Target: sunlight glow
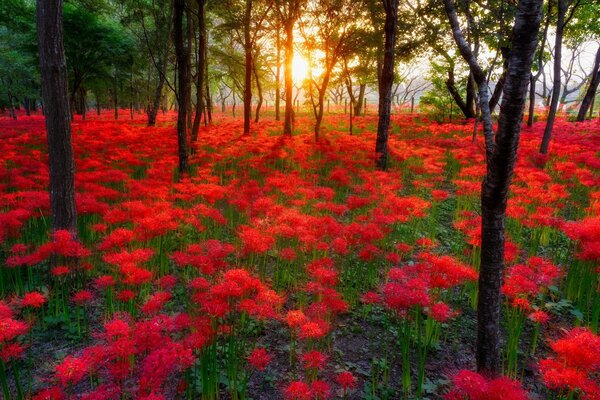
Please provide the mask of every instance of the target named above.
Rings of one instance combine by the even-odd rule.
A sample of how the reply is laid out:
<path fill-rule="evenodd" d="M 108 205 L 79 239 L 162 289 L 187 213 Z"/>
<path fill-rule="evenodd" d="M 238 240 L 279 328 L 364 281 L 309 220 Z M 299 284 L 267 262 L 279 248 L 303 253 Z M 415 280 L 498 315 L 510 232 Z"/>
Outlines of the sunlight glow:
<path fill-rule="evenodd" d="M 292 66 L 293 74 L 292 72 L 293 79 L 296 84 L 301 85 L 304 80 L 308 77 L 309 73 L 309 63 L 301 54 L 295 53 L 292 62 Z"/>

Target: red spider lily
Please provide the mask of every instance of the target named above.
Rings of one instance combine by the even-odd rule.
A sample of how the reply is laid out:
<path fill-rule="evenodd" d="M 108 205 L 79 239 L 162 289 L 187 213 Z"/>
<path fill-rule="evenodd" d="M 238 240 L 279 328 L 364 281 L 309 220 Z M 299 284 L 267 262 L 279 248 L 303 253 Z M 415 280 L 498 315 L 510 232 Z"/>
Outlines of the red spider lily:
<path fill-rule="evenodd" d="M 548 261 L 538 257 L 533 257 L 528 260 L 527 264 L 521 264 L 513 266 L 508 269 L 504 284 L 501 291 L 510 299 L 515 299 L 518 297 L 534 297 L 556 281 L 562 274 L 559 268 Z"/>
<path fill-rule="evenodd" d="M 310 400 L 312 397 L 312 393 L 311 389 L 309 385 L 301 381 L 294 381 L 289 384 L 284 390 L 284 396 L 286 400 Z"/>
<path fill-rule="evenodd" d="M 539 362 L 539 368 L 546 386 L 554 390 L 566 390 L 570 392 L 581 391 L 583 398 L 592 398 L 599 393 L 600 387 L 594 377 L 600 366 L 600 337 L 588 330 L 580 328 L 575 328 L 566 334 L 566 336 L 551 343 L 552 350 L 556 353 L 556 357 L 544 359 Z"/>
<path fill-rule="evenodd" d="M 324 354 L 316 350 L 312 350 L 308 352 L 301 355 L 301 359 L 306 369 L 321 369 L 325 366 L 328 357 Z"/>
<path fill-rule="evenodd" d="M 439 322 L 445 322 L 457 315 L 456 312 L 451 309 L 447 304 L 442 302 L 438 302 L 429 307 L 429 315 L 435 320 Z"/>
<path fill-rule="evenodd" d="M 56 366 L 56 375 L 60 383 L 64 387 L 75 385 L 84 378 L 92 366 L 84 359 L 70 356 L 67 356 L 60 364 Z"/>
<path fill-rule="evenodd" d="M 42 390 L 32 397 L 32 400 L 62 400 L 66 398 L 65 394 L 64 394 L 60 388 L 56 387 L 52 388 Z"/>
<path fill-rule="evenodd" d="M 547 324 L 550 319 L 550 316 L 546 312 L 539 310 L 533 312 L 528 315 L 528 318 L 535 322 L 543 325 Z"/>
<path fill-rule="evenodd" d="M 331 397 L 331 389 L 328 383 L 324 381 L 320 380 L 316 380 L 311 383 L 310 390 L 313 397 L 317 400 L 325 400 Z"/>
<path fill-rule="evenodd" d="M 357 383 L 356 379 L 353 374 L 347 371 L 342 371 L 344 372 L 340 372 L 336 377 L 336 380 L 339 385 L 343 387 L 344 393 L 346 393 L 348 389 L 352 389 L 356 387 Z"/>
<path fill-rule="evenodd" d="M 83 305 L 90 302 L 93 298 L 93 296 L 91 292 L 86 290 L 81 290 L 74 294 L 72 298 L 73 302 L 74 302 L 79 305 Z"/>
<path fill-rule="evenodd" d="M 453 387 L 451 391 L 445 395 L 445 399 L 450 400 L 511 400 L 526 400 L 529 396 L 521 387 L 520 383 L 505 377 L 500 377 L 493 380 L 488 380 L 477 373 L 466 370 L 461 370 L 452 377 Z"/>
<path fill-rule="evenodd" d="M 36 309 L 41 307 L 47 302 L 47 298 L 42 294 L 38 292 L 29 292 L 24 295 L 21 301 L 21 307 L 28 307 Z"/>
<path fill-rule="evenodd" d="M 248 357 L 248 361 L 252 366 L 260 371 L 262 371 L 268 366 L 272 359 L 272 356 L 268 354 L 265 348 L 257 348 L 252 351 Z"/>

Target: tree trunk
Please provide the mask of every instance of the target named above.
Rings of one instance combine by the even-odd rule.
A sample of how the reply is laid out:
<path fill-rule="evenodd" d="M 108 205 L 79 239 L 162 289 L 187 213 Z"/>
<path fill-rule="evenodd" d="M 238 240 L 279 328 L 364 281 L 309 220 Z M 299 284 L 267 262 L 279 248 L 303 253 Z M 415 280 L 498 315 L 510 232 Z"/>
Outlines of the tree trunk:
<path fill-rule="evenodd" d="M 275 86 L 275 120 L 280 122 L 280 115 L 281 81 L 281 42 L 280 27 L 278 24 L 276 35 L 276 63 Z"/>
<path fill-rule="evenodd" d="M 119 116 L 119 112 L 118 91 L 118 84 L 117 71 L 115 68 L 115 74 L 113 84 L 113 94 L 114 114 L 114 120 L 118 120 Z"/>
<path fill-rule="evenodd" d="M 536 80 L 533 74 L 530 74 L 529 93 L 529 102 L 528 117 L 527 124 L 528 128 L 533 126 L 535 110 L 535 104 L 536 94 L 535 90 L 536 84 Z"/>
<path fill-rule="evenodd" d="M 244 126 L 243 130 L 244 134 L 250 134 L 251 112 L 252 103 L 252 82 L 253 62 L 252 45 L 250 29 L 252 6 L 252 0 L 246 0 L 246 5 L 244 23 L 244 41 L 245 63 L 244 101 Z"/>
<path fill-rule="evenodd" d="M 593 103 L 597 88 L 600 82 L 600 47 L 599 47 L 596 54 L 594 66 L 591 74 L 590 75 L 590 82 L 583 99 L 578 113 L 577 120 L 581 122 L 585 120 L 585 116 L 588 110 Z"/>
<path fill-rule="evenodd" d="M 508 73 L 505 82 L 494 149 L 487 165 L 487 172 L 482 184 L 481 200 L 482 216 L 482 241 L 478 299 L 477 362 L 478 371 L 495 376 L 499 374 L 502 363 L 500 353 L 500 318 L 501 302 L 500 291 L 504 265 L 505 223 L 507 198 L 516 160 L 527 90 L 533 57 L 536 48 L 541 17 L 541 7 L 544 0 L 520 0 L 513 30 L 512 37 L 520 39 L 514 42 L 509 58 Z"/>
<path fill-rule="evenodd" d="M 490 105 L 489 103 L 490 111 L 493 115 L 493 113 L 501 97 L 503 90 L 504 83 L 506 78 L 506 71 L 504 71 L 500 77 L 495 87 L 492 95 L 490 99 Z"/>
<path fill-rule="evenodd" d="M 187 112 L 190 101 L 190 79 L 189 56 L 189 44 L 186 46 L 183 28 L 183 17 L 185 10 L 185 0 L 174 0 L 174 40 L 177 63 L 178 77 L 178 91 L 177 95 L 178 107 L 177 130 L 179 166 L 178 167 L 180 174 L 186 173 L 188 169 L 187 132 Z"/>
<path fill-rule="evenodd" d="M 258 101 L 256 106 L 255 117 L 254 121 L 257 122 L 259 121 L 260 112 L 263 102 L 263 98 L 262 87 L 260 81 L 257 67 L 255 62 L 253 62 L 253 73 L 254 75 L 257 88 L 258 96 Z"/>
<path fill-rule="evenodd" d="M 148 121 L 147 124 L 149 126 L 155 126 L 156 122 L 156 118 L 160 105 L 162 94 L 162 90 L 164 85 L 165 79 L 165 73 L 166 73 L 163 61 L 161 58 L 157 63 L 159 68 L 161 68 L 163 73 L 159 73 L 158 82 L 155 91 L 152 103 L 147 112 Z"/>
<path fill-rule="evenodd" d="M 476 86 L 474 78 L 472 73 L 470 72 L 467 80 L 466 93 L 466 107 L 468 111 L 468 114 L 474 116 L 471 118 L 476 118 L 475 107 L 475 97 Z"/>
<path fill-rule="evenodd" d="M 365 100 L 366 84 L 364 83 L 360 83 L 359 86 L 359 92 L 357 100 L 356 98 L 356 103 L 354 107 L 354 116 L 361 116 L 363 113 L 363 108 L 365 104 Z"/>
<path fill-rule="evenodd" d="M 553 71 L 553 85 L 551 102 L 540 150 L 540 154 L 547 154 L 551 138 L 554 123 L 557 111 L 561 88 L 561 65 L 562 45 L 565 22 L 565 17 L 567 9 L 567 0 L 558 0 L 557 22 L 555 44 Z"/>
<path fill-rule="evenodd" d="M 27 97 L 26 96 L 23 100 L 23 104 L 25 109 L 26 115 L 26 116 L 30 116 L 31 114 L 30 99 Z"/>
<path fill-rule="evenodd" d="M 293 45 L 293 35 L 294 19 L 290 18 L 284 22 L 286 34 L 285 47 L 284 73 L 285 87 L 285 101 L 284 126 L 283 134 L 291 136 L 293 127 L 293 83 L 292 79 L 293 57 L 294 52 Z"/>
<path fill-rule="evenodd" d="M 391 95 L 394 76 L 394 57 L 396 38 L 396 34 L 398 19 L 397 17 L 399 0 L 382 0 L 386 15 L 384 29 L 385 34 L 384 51 L 384 56 L 379 87 L 379 110 L 376 146 L 375 150 L 376 154 L 376 168 L 380 170 L 387 170 L 388 148 L 388 138 L 390 121 L 391 105 Z"/>
<path fill-rule="evenodd" d="M 205 126 L 212 123 L 212 114 L 213 108 L 209 82 L 208 65 L 208 60 L 207 55 L 208 50 L 206 45 L 205 52 L 205 75 L 204 79 L 205 89 L 205 104 L 206 104 L 205 108 L 206 112 L 205 120 Z"/>
<path fill-rule="evenodd" d="M 455 85 L 454 74 L 454 68 L 452 67 L 448 69 L 448 78 L 445 82 L 446 87 L 448 90 L 452 98 L 463 114 L 465 118 L 469 119 L 474 117 L 474 114 L 470 112 L 469 108 L 465 102 L 462 98 Z"/>
<path fill-rule="evenodd" d="M 63 4 L 62 0 L 37 0 L 37 18 L 36 18 L 40 64 L 42 93 L 47 134 L 49 167 L 49 187 L 52 230 L 69 230 L 75 239 L 77 235 L 77 216 L 75 199 L 74 180 L 75 167 L 71 137 L 71 127 L 70 108 L 68 100 L 68 86 L 66 61 L 64 52 L 62 14 Z"/>
<path fill-rule="evenodd" d="M 205 107 L 203 90 L 204 82 L 205 60 L 207 43 L 206 36 L 206 29 L 205 6 L 206 0 L 197 0 L 198 6 L 198 12 L 197 16 L 198 20 L 199 39 L 197 52 L 196 83 L 196 107 L 191 136 L 192 148 L 197 140 L 202 115 Z"/>

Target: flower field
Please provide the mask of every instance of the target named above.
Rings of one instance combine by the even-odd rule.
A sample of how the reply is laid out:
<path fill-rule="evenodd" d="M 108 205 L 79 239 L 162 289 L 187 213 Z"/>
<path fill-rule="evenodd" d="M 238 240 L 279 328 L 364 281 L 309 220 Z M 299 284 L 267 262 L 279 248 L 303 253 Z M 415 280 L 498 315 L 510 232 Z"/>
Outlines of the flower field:
<path fill-rule="evenodd" d="M 485 170 L 484 143 L 471 143 L 473 123 L 438 124 L 412 113 L 392 116 L 389 171 L 375 171 L 373 156 L 377 116 L 355 117 L 353 134 L 348 133 L 348 117 L 342 114 L 325 115 L 323 137 L 315 143 L 309 117 L 299 115 L 293 137 L 281 136 L 281 123 L 269 117 L 253 125 L 251 135 L 242 135 L 242 120 L 216 113 L 214 125 L 201 128 L 188 176 L 178 177 L 174 112 L 159 116 L 157 127 L 146 127 L 145 115 L 116 122 L 108 112 L 73 121 L 79 240 L 60 230 L 50 236 L 47 154 L 43 116 L 0 119 L 0 385 L 4 399 L 297 399 L 572 399 L 599 399 L 600 395 L 600 120 L 578 123 L 557 119 L 549 157 L 538 153 L 544 122 L 523 128 L 508 210 L 502 317 L 502 377 L 491 380 L 475 373 L 476 301 L 481 238 L 480 189 Z"/>

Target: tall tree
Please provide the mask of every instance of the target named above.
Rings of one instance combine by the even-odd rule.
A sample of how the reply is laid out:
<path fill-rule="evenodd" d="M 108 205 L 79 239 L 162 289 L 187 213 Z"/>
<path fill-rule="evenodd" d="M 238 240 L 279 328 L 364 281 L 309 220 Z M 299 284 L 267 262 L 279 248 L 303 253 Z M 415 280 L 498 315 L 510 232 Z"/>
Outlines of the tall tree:
<path fill-rule="evenodd" d="M 294 27 L 296 22 L 299 17 L 303 6 L 306 0 L 276 0 L 276 9 L 285 33 L 284 72 L 285 100 L 284 125 L 283 135 L 292 135 L 293 123 L 293 68 L 294 46 Z"/>
<path fill-rule="evenodd" d="M 62 0 L 37 0 L 37 30 L 42 88 L 42 93 L 47 134 L 50 181 L 49 186 L 52 230 L 69 230 L 73 236 L 77 237 L 77 219 L 74 184 L 75 165 L 71 137 L 71 122 L 68 95 L 67 69 L 63 39 L 63 27 L 62 18 L 63 4 Z"/>
<path fill-rule="evenodd" d="M 394 60 L 396 41 L 396 34 L 398 22 L 398 10 L 399 0 L 382 0 L 385 13 L 384 36 L 385 34 L 384 49 L 384 57 L 380 75 L 379 89 L 378 123 L 376 145 L 375 149 L 376 155 L 375 161 L 376 168 L 380 170 L 386 170 L 388 157 L 388 140 L 390 120 L 392 96 L 392 89 L 394 78 Z"/>
<path fill-rule="evenodd" d="M 353 40 L 358 31 L 356 21 L 360 15 L 359 2 L 344 0 L 332 0 L 328 1 L 308 3 L 306 11 L 306 19 L 300 25 L 305 44 L 304 48 L 308 57 L 310 65 L 319 65 L 321 70 L 318 77 L 315 73 L 315 68 L 309 67 L 308 88 L 308 95 L 315 118 L 314 133 L 317 140 L 319 137 L 324 111 L 325 98 L 333 70 L 343 55 L 353 48 Z M 322 56 L 317 56 L 315 49 L 319 51 Z"/>
<path fill-rule="evenodd" d="M 481 198 L 482 220 L 482 246 L 478 299 L 477 354 L 477 370 L 494 376 L 499 374 L 501 365 L 500 316 L 501 305 L 500 294 L 504 264 L 505 226 L 507 199 L 516 159 L 527 91 L 534 54 L 537 44 L 543 0 L 520 0 L 511 36 L 513 40 L 508 62 L 497 132 L 487 143 L 486 156 L 486 175 L 482 183 Z M 454 37 L 461 54 L 472 70 L 477 82 L 481 69 L 462 34 L 452 0 L 444 0 L 447 15 L 450 21 Z M 484 125 L 484 131 L 493 136 L 492 127 Z M 481 103 L 488 102 L 488 98 L 480 99 Z"/>
<path fill-rule="evenodd" d="M 249 134 L 250 128 L 252 109 L 251 110 L 252 104 L 251 105 L 252 98 L 252 83 L 253 61 L 253 54 L 252 47 L 251 32 L 252 0 L 246 0 L 245 16 L 244 21 L 244 42 L 245 64 L 244 98 L 244 134 Z"/>
<path fill-rule="evenodd" d="M 178 77 L 178 90 L 177 94 L 178 108 L 177 129 L 179 166 L 178 167 L 180 173 L 184 173 L 188 171 L 189 167 L 188 163 L 187 134 L 187 113 L 189 108 L 191 93 L 190 58 L 190 43 L 186 43 L 186 38 L 184 34 L 184 14 L 186 11 L 186 4 L 185 0 L 174 0 L 173 5 L 174 9 L 173 13 L 174 23 L 174 38 Z"/>
<path fill-rule="evenodd" d="M 194 121 L 192 126 L 191 139 L 192 147 L 195 143 L 198 135 L 202 114 L 203 115 L 205 106 L 204 97 L 204 72 L 206 68 L 207 40 L 206 17 L 206 0 L 197 0 L 198 42 L 196 60 L 196 101 Z"/>
<path fill-rule="evenodd" d="M 584 121 L 587 113 L 591 106 L 597 90 L 598 86 L 600 83 L 600 45 L 597 51 L 593 68 L 590 77 L 589 83 L 585 94 L 580 107 L 577 117 L 577 121 Z"/>
<path fill-rule="evenodd" d="M 540 149 L 540 154 L 547 154 L 548 151 L 560 98 L 561 86 L 561 73 L 562 75 L 561 64 L 563 39 L 565 28 L 569 21 L 573 16 L 576 9 L 580 3 L 580 0 L 557 0 L 557 17 L 555 37 L 555 42 L 553 68 L 553 78 L 552 95 L 546 123 Z M 571 5 L 571 9 L 568 17 L 567 14 Z"/>

